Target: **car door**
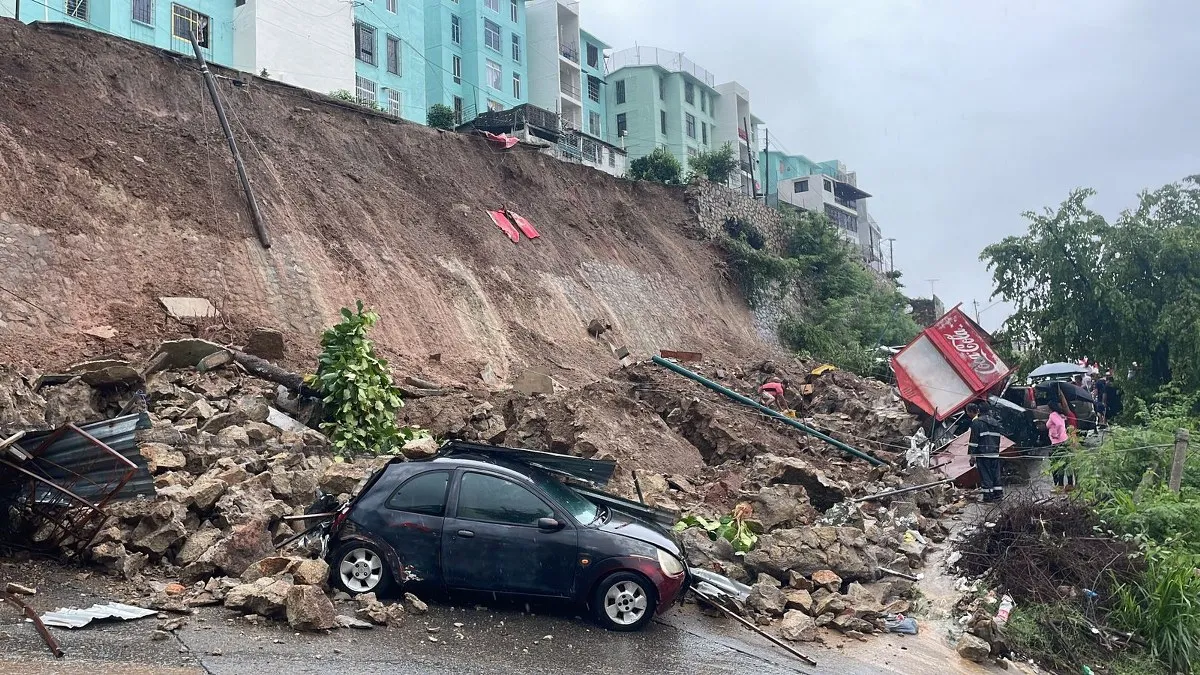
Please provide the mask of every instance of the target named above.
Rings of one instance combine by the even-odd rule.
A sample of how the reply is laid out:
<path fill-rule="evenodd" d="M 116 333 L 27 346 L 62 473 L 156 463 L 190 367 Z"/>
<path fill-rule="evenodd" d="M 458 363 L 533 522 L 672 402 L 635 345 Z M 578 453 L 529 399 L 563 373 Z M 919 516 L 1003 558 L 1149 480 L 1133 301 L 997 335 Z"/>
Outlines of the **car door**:
<path fill-rule="evenodd" d="M 401 566 L 396 581 L 402 584 L 415 582 L 442 583 L 440 562 L 445 511 L 451 472 L 447 470 L 423 472 L 409 478 L 396 487 L 388 497 L 379 511 L 381 523 L 379 532 L 397 553 Z"/>
<path fill-rule="evenodd" d="M 465 469 L 458 475 L 454 501 L 454 512 L 445 520 L 443 542 L 443 571 L 447 586 L 466 589 L 563 597 L 569 597 L 573 594 L 578 553 L 578 533 L 573 522 L 557 507 L 528 487 L 500 475 Z M 552 531 L 538 527 L 538 520 L 552 517 L 562 528 Z"/>

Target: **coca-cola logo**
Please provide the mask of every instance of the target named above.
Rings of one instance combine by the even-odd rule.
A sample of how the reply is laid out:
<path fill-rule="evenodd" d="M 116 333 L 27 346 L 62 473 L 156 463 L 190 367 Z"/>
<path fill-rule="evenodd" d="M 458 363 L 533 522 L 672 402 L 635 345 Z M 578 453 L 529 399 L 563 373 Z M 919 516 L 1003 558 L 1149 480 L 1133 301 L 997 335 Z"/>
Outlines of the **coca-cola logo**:
<path fill-rule="evenodd" d="M 943 335 L 960 356 L 970 363 L 972 370 L 982 378 L 999 373 L 998 364 L 991 360 L 971 334 L 964 328 L 960 327 L 952 333 L 943 333 Z"/>

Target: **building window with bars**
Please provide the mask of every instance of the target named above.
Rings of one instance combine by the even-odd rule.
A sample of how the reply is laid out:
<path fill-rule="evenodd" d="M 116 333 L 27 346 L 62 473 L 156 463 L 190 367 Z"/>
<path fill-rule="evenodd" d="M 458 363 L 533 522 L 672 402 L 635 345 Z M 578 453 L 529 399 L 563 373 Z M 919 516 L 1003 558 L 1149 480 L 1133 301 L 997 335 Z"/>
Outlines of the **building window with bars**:
<path fill-rule="evenodd" d="M 595 45 L 588 43 L 586 49 L 586 57 L 588 66 L 595 69 L 599 67 L 599 48 Z"/>
<path fill-rule="evenodd" d="M 593 111 L 589 113 L 589 133 L 594 136 L 599 137 L 601 136 L 601 117 L 599 113 Z"/>
<path fill-rule="evenodd" d="M 522 51 L 521 36 L 514 33 L 512 36 L 512 57 L 515 62 L 520 63 L 522 59 Z"/>
<path fill-rule="evenodd" d="M 69 17 L 85 21 L 89 21 L 89 4 L 88 0 L 66 0 L 65 5 L 65 14 Z"/>
<path fill-rule="evenodd" d="M 501 51 L 501 37 L 500 26 L 496 23 L 486 19 L 484 21 L 484 29 L 485 45 L 489 48 L 497 52 Z"/>
<path fill-rule="evenodd" d="M 131 17 L 134 22 L 149 25 L 153 25 L 154 11 L 154 0 L 132 0 L 131 7 Z"/>
<path fill-rule="evenodd" d="M 361 104 L 372 106 L 377 105 L 377 84 L 373 81 L 356 75 L 356 100 Z"/>
<path fill-rule="evenodd" d="M 616 118 L 617 133 L 618 137 L 626 135 L 628 129 L 627 122 L 627 113 L 619 113 Z"/>
<path fill-rule="evenodd" d="M 601 82 L 599 78 L 588 75 L 588 96 L 591 101 L 596 102 L 600 102 L 600 94 Z"/>
<path fill-rule="evenodd" d="M 461 18 L 457 15 L 451 14 L 451 41 L 455 44 L 461 45 L 462 39 Z"/>
<path fill-rule="evenodd" d="M 609 148 L 608 155 L 608 163 L 610 168 L 616 168 L 616 152 Z"/>
<path fill-rule="evenodd" d="M 660 111 L 660 129 L 662 134 L 667 134 L 667 115 L 666 111 Z"/>
<path fill-rule="evenodd" d="M 685 84 L 685 99 L 688 104 L 694 104 L 695 96 L 695 87 L 690 81 Z"/>
<path fill-rule="evenodd" d="M 685 116 L 685 130 L 689 138 L 696 138 L 696 117 L 688 112 Z"/>
<path fill-rule="evenodd" d="M 461 58 L 457 55 L 452 55 L 452 73 L 454 84 L 462 84 L 462 63 Z"/>
<path fill-rule="evenodd" d="M 701 140 L 703 144 L 708 145 L 708 127 L 705 122 L 701 122 L 701 134 L 702 132 Z"/>
<path fill-rule="evenodd" d="M 502 70 L 500 65 L 489 60 L 486 63 L 486 65 L 488 86 L 495 90 L 501 90 Z"/>
<path fill-rule="evenodd" d="M 487 8 L 498 13 L 499 9 L 499 0 L 484 0 L 484 3 Z"/>
<path fill-rule="evenodd" d="M 388 110 L 389 114 L 399 117 L 402 116 L 403 101 L 401 92 L 397 90 L 389 88 L 387 91 L 388 101 Z"/>
<path fill-rule="evenodd" d="M 376 31 L 374 27 L 360 22 L 356 22 L 355 27 L 355 51 L 357 59 L 371 65 L 377 65 L 376 48 Z"/>
<path fill-rule="evenodd" d="M 210 17 L 182 5 L 172 4 L 172 36 L 178 39 L 190 40 L 190 35 L 194 33 L 198 44 L 202 49 L 210 46 L 209 38 Z"/>
<path fill-rule="evenodd" d="M 397 13 L 397 0 L 386 0 L 385 4 L 387 11 L 393 13 Z"/>
<path fill-rule="evenodd" d="M 521 78 L 519 73 L 514 73 L 512 87 L 513 85 L 513 95 L 517 100 L 521 99 L 522 95 L 522 85 Z"/>
<path fill-rule="evenodd" d="M 387 35 L 387 50 L 386 54 L 387 62 L 387 72 L 397 75 L 402 75 L 401 40 L 395 36 Z"/>

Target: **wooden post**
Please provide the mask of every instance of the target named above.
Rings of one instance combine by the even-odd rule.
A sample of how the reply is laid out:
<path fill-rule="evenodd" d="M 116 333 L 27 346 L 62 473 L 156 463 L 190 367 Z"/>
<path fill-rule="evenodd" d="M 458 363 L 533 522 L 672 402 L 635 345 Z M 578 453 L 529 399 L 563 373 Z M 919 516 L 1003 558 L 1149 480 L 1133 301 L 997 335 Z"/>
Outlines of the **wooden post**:
<path fill-rule="evenodd" d="M 1169 486 L 1172 491 L 1178 493 L 1181 489 L 1181 485 L 1184 467 L 1186 462 L 1189 434 L 1188 430 L 1182 428 L 1177 430 L 1175 440 L 1174 453 L 1169 482 Z"/>

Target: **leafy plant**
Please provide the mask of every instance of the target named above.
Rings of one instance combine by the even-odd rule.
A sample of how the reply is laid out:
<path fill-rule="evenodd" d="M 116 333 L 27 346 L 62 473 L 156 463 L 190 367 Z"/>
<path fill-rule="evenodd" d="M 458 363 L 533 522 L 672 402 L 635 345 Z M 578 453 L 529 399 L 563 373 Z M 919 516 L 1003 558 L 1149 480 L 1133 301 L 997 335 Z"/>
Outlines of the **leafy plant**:
<path fill-rule="evenodd" d="M 704 176 L 710 181 L 722 184 L 728 182 L 729 178 L 738 168 L 738 163 L 732 143 L 727 142 L 721 148 L 708 151 L 700 152 L 688 159 L 688 163 L 692 176 Z"/>
<path fill-rule="evenodd" d="M 341 311 L 342 321 L 324 331 L 321 340 L 322 351 L 318 360 L 318 369 L 311 383 L 323 393 L 327 419 L 320 427 L 330 438 L 337 455 L 365 453 L 378 454 L 390 452 L 400 444 L 421 434 L 418 429 L 398 427 L 396 412 L 403 405 L 399 391 L 394 385 L 386 361 L 376 356 L 372 343 L 367 337 L 367 331 L 379 320 L 376 313 L 364 310 L 363 301 L 357 301 L 356 312 L 344 307 Z"/>
<path fill-rule="evenodd" d="M 359 104 L 355 94 L 347 90 L 342 89 L 340 90 L 336 90 L 329 92 L 329 96 L 344 102 Z"/>
<path fill-rule="evenodd" d="M 1200 575 L 1197 571 L 1197 556 L 1169 547 L 1151 546 L 1147 554 L 1147 568 L 1140 582 L 1122 585 L 1117 592 L 1117 602 L 1111 617 L 1120 625 L 1138 634 L 1147 641 L 1150 653 L 1176 672 L 1193 673 L 1200 668 Z"/>
<path fill-rule="evenodd" d="M 427 125 L 433 128 L 448 130 L 452 130 L 455 125 L 456 117 L 453 109 L 446 105 L 438 103 L 429 107 L 427 114 Z"/>
<path fill-rule="evenodd" d="M 744 502 L 738 504 L 730 515 L 723 516 L 717 520 L 709 520 L 697 515 L 688 515 L 681 519 L 675 526 L 675 531 L 681 531 L 691 527 L 700 527 L 704 529 L 712 540 L 724 539 L 730 543 L 736 552 L 745 553 L 753 549 L 757 542 L 759 536 L 753 531 L 756 524 L 750 520 L 752 509 L 750 505 Z"/>
<path fill-rule="evenodd" d="M 628 178 L 635 180 L 646 180 L 671 185 L 682 184 L 682 167 L 678 159 L 667 148 L 659 147 L 647 155 L 632 161 L 628 171 Z"/>

